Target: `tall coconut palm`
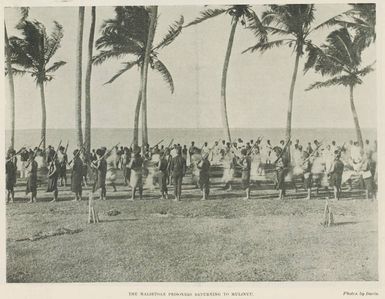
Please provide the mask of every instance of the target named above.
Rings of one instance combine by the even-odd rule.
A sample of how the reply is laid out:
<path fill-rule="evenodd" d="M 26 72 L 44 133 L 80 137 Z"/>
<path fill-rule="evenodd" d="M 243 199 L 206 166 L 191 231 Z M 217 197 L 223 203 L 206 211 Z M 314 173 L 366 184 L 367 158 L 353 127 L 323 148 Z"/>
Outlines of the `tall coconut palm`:
<path fill-rule="evenodd" d="M 248 21 L 256 26 L 259 26 L 258 37 L 263 41 L 263 29 L 260 25 L 262 25 L 258 18 L 249 5 L 235 5 L 224 8 L 213 9 L 209 8 L 201 12 L 201 16 L 196 19 L 185 26 L 186 27 L 198 24 L 209 19 L 216 17 L 220 15 L 227 14 L 231 16 L 231 28 L 228 42 L 223 66 L 221 84 L 221 101 L 222 107 L 221 111 L 222 117 L 222 123 L 224 131 L 224 135 L 227 141 L 231 143 L 231 136 L 227 110 L 226 90 L 227 80 L 227 76 L 232 49 L 236 30 L 239 20 L 244 26 L 247 20 Z"/>
<path fill-rule="evenodd" d="M 90 153 L 91 147 L 91 82 L 92 66 L 93 52 L 94 42 L 94 38 L 96 19 L 96 8 L 94 5 L 91 9 L 91 24 L 89 36 L 88 47 L 88 59 L 86 72 L 85 83 L 85 132 L 86 154 Z"/>
<path fill-rule="evenodd" d="M 11 63 L 16 67 L 12 67 L 12 74 L 19 75 L 29 74 L 35 79 L 36 83 L 40 90 L 42 116 L 41 125 L 41 136 L 43 149 L 45 149 L 46 141 L 46 110 L 45 87 L 45 83 L 50 81 L 54 78 L 53 73 L 65 64 L 65 61 L 59 61 L 51 63 L 53 57 L 60 46 L 63 35 L 63 28 L 58 22 L 54 22 L 54 27 L 50 35 L 47 34 L 45 26 L 41 23 L 37 21 L 22 20 L 17 26 L 21 33 L 22 38 L 14 36 L 9 38 Z"/>
<path fill-rule="evenodd" d="M 10 98 L 9 106 L 10 104 L 10 131 L 11 129 L 10 138 L 10 147 L 14 149 L 15 139 L 15 113 L 16 115 L 15 106 L 15 95 L 14 80 L 12 71 L 7 70 L 12 70 L 12 66 L 10 48 L 8 35 L 5 21 L 4 23 L 5 50 L 6 70 L 8 77 L 9 90 Z M 21 18 L 20 22 L 24 21 L 28 16 L 29 12 L 29 7 L 20 7 Z"/>
<path fill-rule="evenodd" d="M 307 68 L 313 67 L 315 71 L 325 76 L 331 76 L 331 78 L 322 82 L 316 82 L 307 88 L 307 90 L 315 89 L 324 87 L 337 86 L 341 85 L 349 88 L 349 95 L 350 105 L 356 132 L 356 137 L 360 147 L 363 148 L 363 140 L 358 117 L 354 102 L 354 88 L 358 85 L 363 83 L 362 78 L 373 70 L 373 64 L 363 67 L 361 66 L 362 60 L 362 53 L 366 46 L 367 41 L 365 36 L 361 34 L 351 35 L 347 28 L 343 27 L 330 33 L 327 38 L 327 42 L 318 48 L 314 47 L 310 55 L 314 55 L 312 62 L 307 64 Z"/>
<path fill-rule="evenodd" d="M 286 140 L 291 139 L 292 116 L 295 86 L 296 82 L 300 58 L 304 55 L 308 45 L 311 45 L 310 37 L 311 33 L 322 28 L 327 25 L 335 25 L 334 21 L 337 16 L 330 19 L 317 26 L 312 27 L 314 19 L 315 8 L 313 4 L 289 4 L 287 5 L 268 5 L 268 9 L 262 13 L 262 17 L 261 21 L 263 26 L 263 33 L 268 34 L 268 38 L 264 40 L 260 40 L 257 44 L 245 50 L 244 52 L 253 52 L 258 51 L 262 53 L 273 48 L 284 46 L 292 47 L 295 54 L 294 66 L 289 91 L 286 127 Z M 260 24 L 253 24 L 248 27 L 256 33 L 260 32 L 261 28 Z M 279 38 L 274 37 L 279 36 Z"/>
<path fill-rule="evenodd" d="M 142 150 L 144 153 L 145 147 L 148 143 L 148 139 L 147 116 L 147 88 L 148 68 L 150 61 L 150 57 L 156 28 L 158 13 L 158 6 L 151 6 L 148 8 L 149 16 L 149 22 L 147 38 L 146 44 L 143 61 L 143 68 L 141 71 L 141 91 L 142 113 Z"/>
<path fill-rule="evenodd" d="M 83 145 L 82 124 L 82 108 L 81 110 L 82 104 L 82 54 L 83 40 L 84 18 L 84 7 L 79 7 L 78 12 L 78 26 L 77 37 L 76 60 L 76 80 L 75 95 L 76 93 L 75 100 L 75 125 L 77 145 L 79 148 Z"/>
<path fill-rule="evenodd" d="M 10 102 L 9 101 L 10 109 L 10 131 L 11 129 L 10 138 L 10 147 L 14 149 L 15 137 L 15 93 L 13 76 L 11 59 L 10 52 L 10 48 L 8 36 L 5 22 L 4 24 L 5 46 L 5 52 L 6 64 L 8 79 L 9 86 Z"/>
<path fill-rule="evenodd" d="M 101 36 L 96 42 L 96 48 L 101 51 L 94 58 L 94 63 L 99 64 L 103 63 L 107 60 L 113 58 L 118 59 L 124 57 L 131 57 L 130 60 L 123 62 L 123 68 L 116 73 L 106 84 L 112 83 L 123 74 L 135 66 L 139 66 L 140 72 L 141 83 L 143 78 L 144 60 L 148 36 L 150 21 L 150 17 L 148 11 L 142 6 L 129 6 L 125 7 L 115 7 L 115 18 L 106 20 L 102 26 L 102 32 Z M 151 68 L 159 73 L 169 86 L 172 94 L 174 91 L 174 84 L 173 79 L 169 71 L 163 62 L 158 57 L 158 51 L 172 43 L 181 31 L 183 23 L 183 16 L 180 19 L 172 24 L 164 38 L 157 45 L 152 47 L 149 59 L 149 64 Z M 134 126 L 134 134 L 132 143 L 138 147 L 139 123 L 140 110 L 142 103 L 142 84 L 141 84 L 135 109 Z"/>

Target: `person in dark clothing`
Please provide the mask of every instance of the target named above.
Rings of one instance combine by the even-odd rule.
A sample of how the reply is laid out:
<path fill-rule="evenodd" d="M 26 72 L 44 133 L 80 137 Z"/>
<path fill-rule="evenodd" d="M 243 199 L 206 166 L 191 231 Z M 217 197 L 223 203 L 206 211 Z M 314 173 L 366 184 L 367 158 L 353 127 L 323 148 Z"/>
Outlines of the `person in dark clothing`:
<path fill-rule="evenodd" d="M 11 149 L 10 149 L 7 154 L 6 161 L 5 170 L 6 168 L 6 181 L 7 199 L 7 203 L 9 202 L 13 202 L 14 200 L 14 187 L 16 183 L 17 169 L 17 161 L 16 154 L 15 150 Z"/>
<path fill-rule="evenodd" d="M 94 186 L 93 190 L 94 192 L 98 190 L 99 190 L 100 198 L 102 200 L 106 200 L 106 182 L 107 164 L 106 159 L 105 161 L 104 156 L 106 149 L 102 148 L 96 150 L 97 160 L 95 161 L 91 164 L 97 171 L 97 177 Z"/>
<path fill-rule="evenodd" d="M 76 194 L 75 195 L 74 201 L 81 200 L 82 198 L 82 190 L 83 170 L 83 162 L 80 157 L 79 150 L 76 149 L 73 153 L 74 156 L 73 161 L 73 165 L 71 173 L 71 191 Z"/>
<path fill-rule="evenodd" d="M 35 153 L 31 150 L 29 159 L 26 166 L 27 177 L 26 194 L 30 195 L 30 199 L 29 203 L 31 203 L 36 202 L 37 192 L 37 175 L 38 165 L 36 161 L 35 160 Z"/>
<path fill-rule="evenodd" d="M 287 154 L 281 152 L 284 151 L 279 147 L 278 146 L 274 148 L 274 150 L 278 158 L 275 163 L 276 175 L 276 189 L 279 190 L 279 194 L 278 199 L 283 199 L 285 195 L 285 178 L 288 172 L 289 163 L 289 159 Z"/>
<path fill-rule="evenodd" d="M 168 172 L 168 168 L 169 164 L 167 158 L 169 154 L 169 150 L 167 148 L 165 152 L 162 156 L 161 156 L 158 164 L 159 176 L 159 183 L 161 195 L 161 199 L 168 199 L 168 190 L 167 186 Z"/>
<path fill-rule="evenodd" d="M 334 199 L 338 200 L 340 199 L 341 191 L 342 176 L 344 168 L 344 164 L 343 163 L 340 159 L 340 153 L 337 149 L 334 153 L 335 155 L 334 161 L 329 174 L 330 176 L 330 184 L 333 189 L 334 195 Z"/>
<path fill-rule="evenodd" d="M 135 149 L 133 154 L 132 155 L 129 166 L 128 166 L 131 170 L 131 178 L 130 182 L 132 189 L 132 195 L 131 200 L 135 200 L 136 190 L 139 189 L 139 196 L 140 200 L 142 199 L 143 195 L 143 183 L 142 179 L 143 173 L 142 175 L 144 160 L 140 154 L 140 149 L 138 148 L 139 149 Z"/>
<path fill-rule="evenodd" d="M 199 170 L 199 185 L 201 189 L 202 193 L 202 200 L 204 200 L 208 199 L 209 194 L 210 190 L 210 163 L 208 159 L 209 154 L 207 153 L 202 157 L 202 161 L 198 162 L 197 166 Z"/>
<path fill-rule="evenodd" d="M 182 189 L 182 181 L 184 176 L 186 172 L 186 161 L 181 155 L 182 150 L 179 147 L 177 150 L 177 155 L 173 158 L 172 159 L 170 165 L 170 170 L 172 174 L 173 183 L 174 187 L 175 201 L 180 201 Z"/>
<path fill-rule="evenodd" d="M 250 199 L 250 179 L 251 161 L 249 155 L 246 153 L 248 152 L 246 148 L 245 148 L 241 150 L 242 157 L 239 163 L 242 169 L 242 186 L 245 191 L 246 195 L 247 196 L 243 199 L 247 200 Z"/>
<path fill-rule="evenodd" d="M 58 197 L 58 185 L 59 171 L 60 167 L 59 162 L 57 158 L 57 156 L 53 156 L 50 160 L 48 167 L 48 173 L 47 175 L 48 177 L 47 192 L 52 192 L 53 194 L 53 198 L 51 202 L 57 201 Z"/>

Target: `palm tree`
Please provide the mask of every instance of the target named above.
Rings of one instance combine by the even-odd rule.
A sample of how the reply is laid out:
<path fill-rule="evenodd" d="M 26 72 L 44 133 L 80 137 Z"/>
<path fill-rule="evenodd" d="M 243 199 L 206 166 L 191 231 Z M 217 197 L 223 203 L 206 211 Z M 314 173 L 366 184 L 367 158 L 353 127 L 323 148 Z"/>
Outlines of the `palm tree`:
<path fill-rule="evenodd" d="M 4 21 L 5 48 L 5 52 L 4 50 L 6 61 L 6 74 L 8 75 L 8 79 L 10 96 L 10 126 L 11 130 L 10 143 L 10 147 L 14 149 L 15 137 L 15 113 L 16 115 L 15 108 L 15 92 L 13 76 L 12 67 L 10 48 L 9 40 L 7 32 L 6 24 Z M 29 12 L 29 7 L 20 7 L 20 11 L 22 16 L 20 22 L 25 20 L 28 16 Z"/>
<path fill-rule="evenodd" d="M 63 61 L 49 63 L 60 46 L 63 35 L 63 28 L 58 22 L 54 21 L 54 27 L 50 35 L 47 34 L 45 26 L 41 23 L 37 21 L 22 20 L 16 27 L 21 31 L 22 38 L 14 36 L 9 38 L 11 63 L 17 67 L 12 67 L 12 74 L 19 75 L 29 74 L 35 79 L 36 83 L 40 90 L 42 116 L 41 127 L 42 148 L 45 149 L 46 141 L 46 114 L 45 83 L 50 81 L 54 78 L 52 74 L 67 62 Z"/>
<path fill-rule="evenodd" d="M 86 153 L 89 154 L 91 149 L 91 84 L 92 62 L 93 56 L 94 38 L 96 18 L 96 8 L 94 5 L 91 9 L 91 24 L 89 36 L 88 49 L 88 59 L 86 72 L 85 83 L 85 133 Z"/>
<path fill-rule="evenodd" d="M 149 26 L 143 61 L 143 68 L 141 72 L 141 91 L 142 113 L 142 151 L 145 152 L 145 147 L 148 143 L 148 139 L 147 116 L 147 88 L 148 68 L 150 61 L 150 57 L 157 24 L 158 10 L 158 6 L 151 6 L 148 8 L 149 16 Z"/>
<path fill-rule="evenodd" d="M 93 59 L 95 64 L 100 64 L 113 57 L 117 59 L 128 56 L 132 58 L 128 61 L 123 62 L 123 68 L 116 73 L 106 84 L 112 83 L 123 74 L 135 66 L 140 69 L 141 84 L 143 79 L 144 61 L 150 22 L 150 17 L 148 11 L 142 6 L 128 6 L 126 7 L 115 7 L 115 18 L 106 20 L 102 26 L 102 35 L 96 42 L 96 48 L 101 51 Z M 170 26 L 168 32 L 158 45 L 152 47 L 149 58 L 149 63 L 150 67 L 158 72 L 167 83 L 172 93 L 174 92 L 174 84 L 173 79 L 169 71 L 163 62 L 158 57 L 158 51 L 172 43 L 181 31 L 183 23 L 183 16 L 180 19 Z M 142 103 L 142 83 L 135 108 L 133 145 L 138 147 L 139 123 L 140 110 Z"/>
<path fill-rule="evenodd" d="M 82 113 L 81 109 L 82 99 L 82 51 L 83 39 L 84 17 L 84 7 L 80 6 L 78 13 L 78 26 L 77 39 L 76 62 L 76 85 L 75 90 L 76 88 L 75 105 L 75 125 L 77 145 L 79 148 L 83 146 L 82 125 Z"/>
<path fill-rule="evenodd" d="M 256 26 L 261 24 L 258 18 L 249 5 L 233 5 L 226 8 L 214 9 L 209 8 L 201 12 L 201 16 L 196 19 L 185 26 L 186 27 L 198 24 L 202 22 L 220 15 L 227 14 L 231 15 L 231 28 L 228 42 L 224 61 L 222 73 L 221 88 L 221 97 L 222 109 L 221 109 L 223 129 L 224 129 L 224 135 L 227 141 L 231 143 L 231 136 L 228 118 L 227 109 L 226 93 L 227 77 L 228 70 L 235 34 L 236 28 L 240 20 L 243 25 L 246 25 L 246 20 L 255 25 Z M 260 30 L 258 36 L 263 40 L 263 30 Z"/>
<path fill-rule="evenodd" d="M 342 14 L 332 18 L 315 27 L 311 26 L 314 20 L 314 15 L 315 9 L 313 4 L 290 4 L 286 5 L 268 5 L 268 9 L 262 13 L 262 17 L 261 21 L 264 29 L 261 33 L 261 24 L 252 24 L 248 27 L 256 34 L 268 34 L 268 39 L 262 39 L 255 45 L 245 50 L 244 52 L 250 52 L 259 51 L 262 53 L 276 47 L 287 46 L 292 47 L 295 54 L 295 59 L 289 93 L 286 129 L 286 138 L 287 142 L 291 138 L 292 116 L 292 112 L 295 86 L 297 77 L 299 62 L 300 58 L 304 55 L 306 50 L 311 46 L 311 40 L 308 38 L 311 33 L 328 25 L 333 25 L 336 18 L 341 16 Z M 276 36 L 280 38 L 270 39 Z"/>
<path fill-rule="evenodd" d="M 354 96 L 353 92 L 355 87 L 363 82 L 361 79 L 373 70 L 373 64 L 361 68 L 361 59 L 362 53 L 366 46 L 367 40 L 365 36 L 361 34 L 356 34 L 352 36 L 347 28 L 343 27 L 330 33 L 327 38 L 327 42 L 320 47 L 313 47 L 311 54 L 314 57 L 312 63 L 307 64 L 307 68 L 313 67 L 315 71 L 320 73 L 324 76 L 331 76 L 331 78 L 322 82 L 316 82 L 307 88 L 307 90 L 315 89 L 324 87 L 337 86 L 341 85 L 349 88 L 350 105 L 356 132 L 357 140 L 361 148 L 363 148 L 363 140 L 358 118 L 354 102 Z"/>
<path fill-rule="evenodd" d="M 13 76 L 11 59 L 10 52 L 10 48 L 8 36 L 5 22 L 4 24 L 5 46 L 5 50 L 6 66 L 7 70 L 11 70 L 12 71 L 7 71 L 9 87 L 10 97 L 10 122 L 11 124 L 10 129 L 11 127 L 10 146 L 12 148 L 14 148 L 15 136 L 15 93 Z"/>

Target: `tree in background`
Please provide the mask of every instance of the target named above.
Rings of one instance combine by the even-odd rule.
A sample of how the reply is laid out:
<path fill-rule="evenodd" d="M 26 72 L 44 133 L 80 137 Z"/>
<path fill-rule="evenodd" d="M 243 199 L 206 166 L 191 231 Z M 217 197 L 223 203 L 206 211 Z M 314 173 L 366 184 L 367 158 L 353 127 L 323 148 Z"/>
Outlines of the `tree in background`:
<path fill-rule="evenodd" d="M 14 36 L 9 38 L 9 47 L 11 60 L 11 64 L 15 66 L 11 70 L 14 75 L 22 75 L 29 74 L 35 79 L 36 83 L 40 90 L 42 116 L 41 125 L 41 130 L 42 148 L 45 149 L 46 143 L 46 123 L 47 119 L 46 112 L 45 83 L 53 80 L 53 73 L 65 64 L 65 61 L 59 61 L 50 63 L 57 50 L 59 49 L 63 34 L 63 28 L 58 22 L 54 22 L 54 27 L 50 35 L 47 34 L 45 26 L 41 23 L 35 20 L 31 21 L 24 19 L 17 25 L 17 29 L 21 32 L 22 38 Z"/>

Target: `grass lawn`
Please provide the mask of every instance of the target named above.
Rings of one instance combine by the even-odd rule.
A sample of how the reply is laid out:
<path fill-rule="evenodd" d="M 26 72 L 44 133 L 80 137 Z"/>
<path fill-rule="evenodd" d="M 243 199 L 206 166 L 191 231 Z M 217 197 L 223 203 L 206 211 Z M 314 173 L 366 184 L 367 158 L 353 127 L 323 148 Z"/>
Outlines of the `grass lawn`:
<path fill-rule="evenodd" d="M 210 200 L 200 201 L 200 193 L 188 186 L 181 201 L 159 200 L 157 191 L 147 191 L 144 200 L 132 202 L 126 200 L 129 194 L 124 186 L 118 186 L 118 192 L 110 195 L 108 201 L 96 201 L 101 221 L 99 224 L 87 224 L 88 208 L 86 199 L 80 202 L 71 202 L 68 188 L 59 192 L 60 202 L 51 203 L 42 189 L 39 193 L 40 202 L 28 205 L 23 198 L 23 187 L 19 185 L 15 203 L 7 205 L 7 282 L 104 282 L 177 281 L 181 282 L 216 281 L 351 281 L 378 280 L 377 201 L 362 200 L 360 195 L 330 202 L 336 224 L 332 227 L 326 228 L 321 225 L 326 195 L 310 201 L 304 200 L 304 192 L 295 193 L 291 189 L 288 199 L 282 201 L 274 199 L 276 192 L 272 190 L 253 191 L 251 201 L 242 201 L 243 193 L 238 189 L 228 194 L 214 185 L 213 196 Z M 73 229 L 83 229 L 80 233 L 55 236 L 35 241 L 16 241 L 37 233 L 53 231 L 63 227 Z M 120 211 L 120 215 L 108 216 L 106 212 L 114 208 Z"/>

